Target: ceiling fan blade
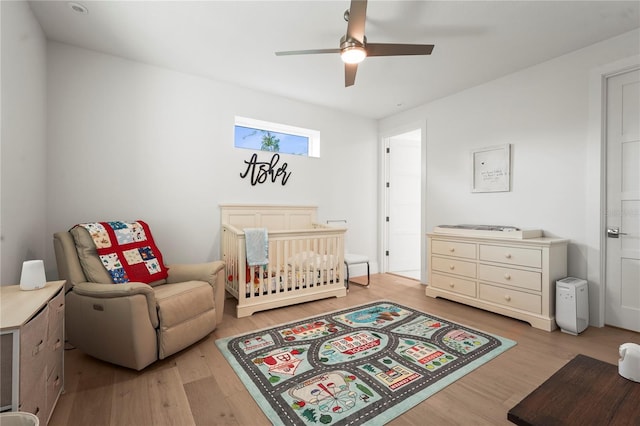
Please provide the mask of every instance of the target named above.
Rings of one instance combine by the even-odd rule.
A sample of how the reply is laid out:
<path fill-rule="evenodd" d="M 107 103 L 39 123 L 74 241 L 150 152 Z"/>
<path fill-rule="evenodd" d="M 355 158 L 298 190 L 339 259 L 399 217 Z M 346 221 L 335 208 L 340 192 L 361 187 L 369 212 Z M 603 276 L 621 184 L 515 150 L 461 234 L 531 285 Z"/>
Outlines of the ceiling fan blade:
<path fill-rule="evenodd" d="M 276 56 L 299 55 L 310 54 L 314 54 L 335 53 L 339 53 L 342 51 L 338 48 L 333 48 L 329 49 L 313 49 L 307 50 L 287 51 L 283 51 L 275 52 Z"/>
<path fill-rule="evenodd" d="M 349 17 L 346 38 L 349 39 L 354 39 L 364 44 L 365 26 L 366 16 L 367 0 L 352 0 L 350 6 L 349 13 Z"/>
<path fill-rule="evenodd" d="M 366 48 L 367 56 L 388 56 L 411 55 L 429 55 L 433 52 L 434 45 L 403 44 L 372 43 L 367 43 Z"/>
<path fill-rule="evenodd" d="M 349 64 L 345 63 L 345 87 L 353 86 L 355 82 L 355 79 L 358 65 L 356 64 Z"/>

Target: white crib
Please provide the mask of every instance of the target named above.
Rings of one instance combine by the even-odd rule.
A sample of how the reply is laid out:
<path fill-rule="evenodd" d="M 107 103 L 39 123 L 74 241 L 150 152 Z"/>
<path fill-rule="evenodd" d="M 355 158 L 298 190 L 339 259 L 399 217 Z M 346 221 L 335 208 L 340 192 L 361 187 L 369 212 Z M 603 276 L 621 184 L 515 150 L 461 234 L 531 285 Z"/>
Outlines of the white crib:
<path fill-rule="evenodd" d="M 326 298 L 347 296 L 343 280 L 345 228 L 332 227 L 316 223 L 317 206 L 247 205 L 221 205 L 221 249 L 226 268 L 226 290 L 238 300 L 236 311 L 237 317 L 249 316 L 258 311 Z M 268 232 L 268 247 L 269 264 L 265 266 L 247 266 L 244 228 L 266 228 Z"/>

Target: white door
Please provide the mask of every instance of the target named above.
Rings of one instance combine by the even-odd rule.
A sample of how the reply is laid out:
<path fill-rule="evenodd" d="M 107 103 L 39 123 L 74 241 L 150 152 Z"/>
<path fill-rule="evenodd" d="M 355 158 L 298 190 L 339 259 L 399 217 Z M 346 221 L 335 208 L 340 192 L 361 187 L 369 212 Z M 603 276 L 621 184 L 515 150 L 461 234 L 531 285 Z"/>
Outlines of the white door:
<path fill-rule="evenodd" d="M 420 280 L 421 220 L 421 199 L 420 195 L 421 181 L 421 132 L 419 128 L 418 130 L 389 138 L 388 169 L 388 243 L 387 247 L 388 253 L 387 271 Z"/>
<path fill-rule="evenodd" d="M 640 332 L 640 95 L 640 69 L 608 78 L 607 83 L 607 183 L 606 190 L 607 206 L 606 225 L 607 229 L 606 266 L 605 323 L 611 325 Z"/>

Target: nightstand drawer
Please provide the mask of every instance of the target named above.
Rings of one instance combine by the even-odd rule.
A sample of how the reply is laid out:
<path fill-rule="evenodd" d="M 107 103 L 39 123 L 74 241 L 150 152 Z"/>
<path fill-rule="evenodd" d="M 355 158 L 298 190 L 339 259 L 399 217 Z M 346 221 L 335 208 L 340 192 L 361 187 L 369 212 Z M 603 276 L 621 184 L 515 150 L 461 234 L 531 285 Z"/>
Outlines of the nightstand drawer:
<path fill-rule="evenodd" d="M 518 291 L 480 283 L 479 286 L 479 298 L 483 300 L 495 303 L 510 308 L 518 309 L 538 314 L 541 314 L 541 296 Z"/>
<path fill-rule="evenodd" d="M 478 276 L 480 280 L 493 282 L 526 289 L 538 291 L 541 291 L 541 273 L 508 268 L 480 264 L 478 267 Z"/>
<path fill-rule="evenodd" d="M 470 281 L 454 277 L 437 274 L 433 273 L 431 277 L 431 281 L 429 285 L 438 288 L 452 292 L 465 295 L 476 298 L 476 284 L 474 281 Z"/>
<path fill-rule="evenodd" d="M 460 275 L 472 278 L 476 278 L 476 263 L 446 258 L 432 256 L 431 261 L 432 263 L 431 268 L 435 271 L 443 272 L 453 274 Z"/>
<path fill-rule="evenodd" d="M 479 257 L 481 261 L 487 261 L 538 268 L 542 268 L 542 255 L 541 250 L 537 249 L 521 248 L 502 246 L 487 245 L 481 244 Z"/>
<path fill-rule="evenodd" d="M 474 259 L 476 258 L 476 244 L 470 243 L 455 242 L 443 240 L 432 240 L 431 247 L 433 254 L 452 256 Z"/>

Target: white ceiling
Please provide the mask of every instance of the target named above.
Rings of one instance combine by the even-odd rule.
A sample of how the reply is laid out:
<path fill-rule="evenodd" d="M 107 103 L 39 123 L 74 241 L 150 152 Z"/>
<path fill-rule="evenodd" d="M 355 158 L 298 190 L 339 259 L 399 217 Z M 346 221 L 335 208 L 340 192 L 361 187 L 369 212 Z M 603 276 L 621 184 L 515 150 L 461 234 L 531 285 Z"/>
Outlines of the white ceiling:
<path fill-rule="evenodd" d="M 274 51 L 338 47 L 340 37 L 347 31 L 343 14 L 350 1 L 95 1 L 77 0 L 88 8 L 89 14 L 74 13 L 66 1 L 30 1 L 33 12 L 49 39 L 171 69 L 201 76 L 373 118 L 381 118 L 508 74 L 640 27 L 640 1 L 392 1 L 370 0 L 367 9 L 366 35 L 369 42 L 436 44 L 432 55 L 420 57 L 376 57 L 367 59 L 359 66 L 355 87 L 344 88 L 344 68 L 337 54 L 275 57 Z"/>

